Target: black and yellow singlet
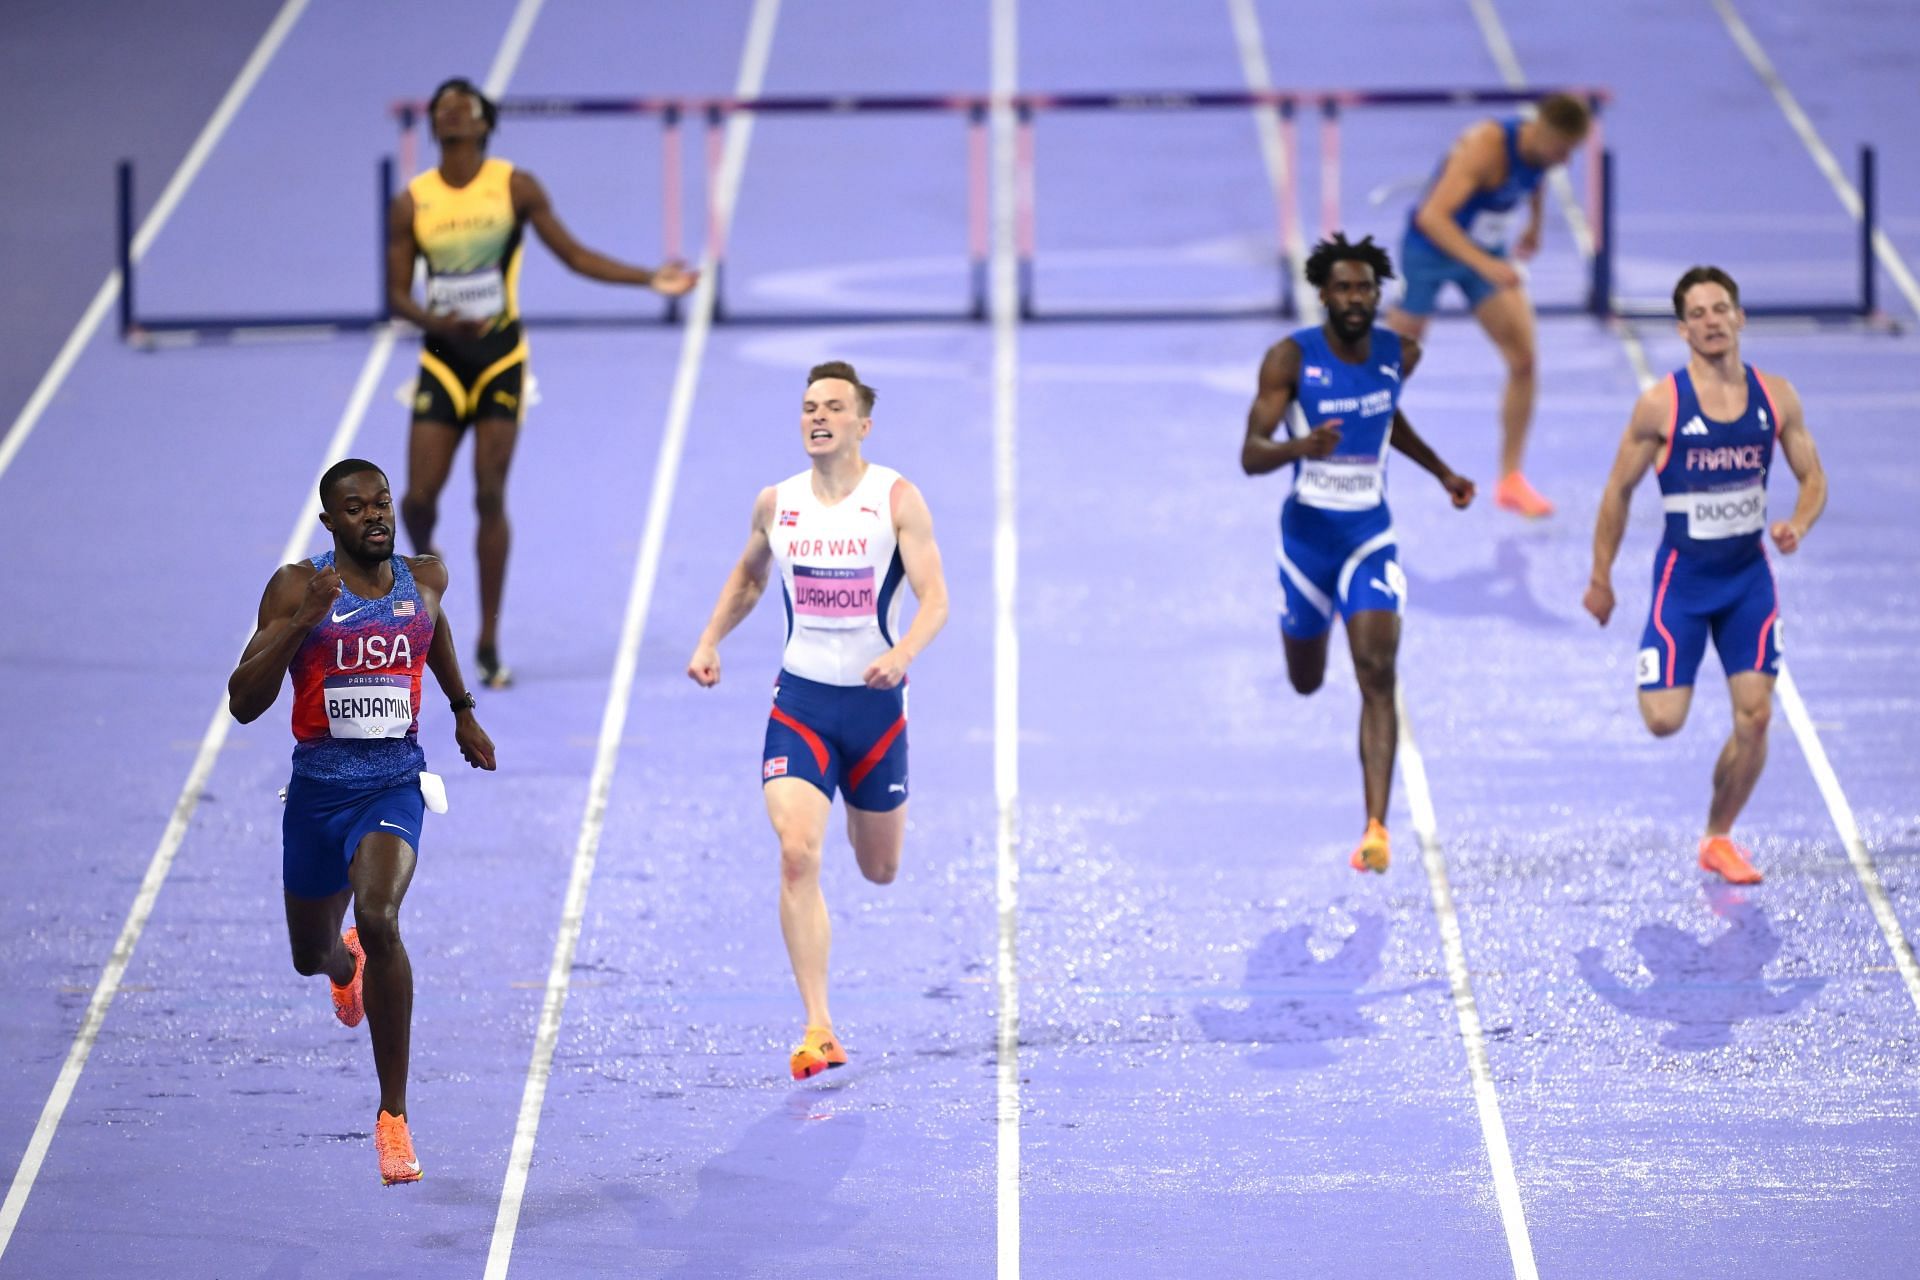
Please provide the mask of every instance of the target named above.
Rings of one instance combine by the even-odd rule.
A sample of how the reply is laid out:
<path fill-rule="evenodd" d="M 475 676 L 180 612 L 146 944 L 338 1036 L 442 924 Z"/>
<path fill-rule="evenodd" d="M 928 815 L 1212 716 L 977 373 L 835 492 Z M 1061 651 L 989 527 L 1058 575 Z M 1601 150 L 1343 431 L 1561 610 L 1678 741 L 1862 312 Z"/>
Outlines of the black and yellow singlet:
<path fill-rule="evenodd" d="M 522 225 L 515 215 L 510 188 L 512 163 L 489 157 L 471 182 L 459 188 L 449 186 L 436 168 L 416 176 L 408 185 L 414 206 L 413 235 L 427 266 L 427 310 L 489 322 L 486 334 L 473 341 L 428 335 L 423 346 L 421 374 L 414 397 L 414 416 L 459 426 L 483 417 L 520 419 L 528 349 L 519 323 L 518 288 L 522 257 Z"/>

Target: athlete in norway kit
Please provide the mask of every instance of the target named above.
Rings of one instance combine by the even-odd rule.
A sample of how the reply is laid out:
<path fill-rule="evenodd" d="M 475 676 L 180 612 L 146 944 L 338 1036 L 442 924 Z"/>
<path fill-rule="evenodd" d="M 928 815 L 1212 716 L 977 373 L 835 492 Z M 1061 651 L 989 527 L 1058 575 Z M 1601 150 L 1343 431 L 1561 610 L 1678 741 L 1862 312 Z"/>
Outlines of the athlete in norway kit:
<path fill-rule="evenodd" d="M 467 79 L 453 78 L 437 87 L 426 112 L 441 155 L 438 166 L 412 178 L 388 213 L 386 280 L 389 311 L 421 328 L 424 341 L 410 424 L 408 481 L 402 514 L 415 551 L 438 556 L 433 539 L 441 493 L 466 426 L 473 426 L 480 620 L 477 648 L 482 683 L 499 689 L 512 681 L 498 654 L 498 626 L 510 540 L 504 494 L 525 405 L 528 353 L 520 319 L 519 292 L 524 230 L 530 225 L 564 266 L 585 277 L 611 283 L 641 285 L 673 297 L 692 288 L 698 275 L 671 261 L 654 270 L 623 263 L 579 244 L 559 219 L 544 188 L 529 172 L 485 153 L 497 120 L 496 106 Z M 413 299 L 415 260 L 424 260 L 427 279 L 425 306 Z"/>
<path fill-rule="evenodd" d="M 389 1185 L 421 1177 L 408 1126 L 406 1097 L 413 975 L 398 929 L 398 911 L 413 873 L 423 822 L 423 754 L 417 740 L 421 672 L 430 668 L 456 713 L 455 740 L 472 767 L 494 769 L 494 746 L 476 719 L 441 608 L 448 575 L 437 558 L 394 555 L 392 502 L 385 475 L 369 461 L 348 458 L 330 468 L 320 482 L 321 522 L 333 535 L 333 551 L 277 570 L 262 599 L 256 628 L 229 682 L 230 707 L 237 720 L 250 723 L 272 707 L 285 676 L 292 675 L 294 755 L 283 820 L 283 877 L 285 908 L 294 966 L 302 975 L 328 974 L 336 1016 L 349 1027 L 368 1021 L 381 1095 L 374 1135 L 382 1178 Z M 355 928 L 340 931 L 348 905 L 354 909 Z"/>
<path fill-rule="evenodd" d="M 781 849 L 780 918 L 807 1021 L 802 1039 L 789 1058 L 791 1076 L 801 1080 L 848 1061 L 833 1028 L 826 994 L 831 931 L 819 880 L 822 847 L 836 789 L 845 802 L 848 836 L 863 876 L 879 885 L 892 882 L 900 863 L 907 803 L 906 668 L 944 626 L 948 611 L 947 591 L 930 513 L 918 489 L 896 472 L 864 461 L 860 447 L 872 428 L 873 389 L 861 384 L 852 365 L 837 360 L 811 369 L 803 397 L 800 430 L 811 468 L 761 492 L 755 502 L 748 545 L 729 577 L 686 670 L 697 683 L 710 688 L 720 680 L 719 643 L 752 612 L 777 565 L 787 614 L 787 639 L 765 738 L 762 766 L 763 797 Z M 898 623 L 902 581 L 918 601 L 913 621 L 903 635 Z"/>
<path fill-rule="evenodd" d="M 1825 507 L 1827 483 L 1796 392 L 1786 379 L 1759 372 L 1741 361 L 1738 336 L 1745 325 L 1736 283 L 1717 267 L 1694 267 L 1681 277 L 1673 296 L 1678 328 L 1690 351 L 1687 365 L 1642 393 L 1633 411 L 1599 509 L 1585 607 L 1605 626 L 1615 606 L 1610 574 L 1623 534 L 1633 490 L 1651 466 L 1657 473 L 1665 510 L 1665 532 L 1654 563 L 1652 599 L 1638 657 L 1639 706 L 1648 729 L 1658 737 L 1676 733 L 1685 723 L 1699 662 L 1711 636 L 1728 679 L 1735 723 L 1715 768 L 1706 831 L 1697 848 L 1700 866 L 1736 883 L 1758 883 L 1762 877 L 1729 833 L 1765 765 L 1767 728 L 1781 648 L 1777 590 L 1764 547 L 1767 478 L 1776 443 L 1800 483 L 1794 513 L 1769 531 L 1782 554 L 1794 553 Z"/>
<path fill-rule="evenodd" d="M 1395 665 L 1405 591 L 1385 490 L 1386 453 L 1389 443 L 1439 479 L 1457 509 L 1467 507 L 1474 495 L 1474 483 L 1453 473 L 1417 435 L 1397 406 L 1402 387 L 1420 361 L 1419 345 L 1375 324 L 1382 280 L 1394 274 L 1388 256 L 1367 237 L 1356 244 L 1337 234 L 1316 246 L 1306 265 L 1307 280 L 1317 288 L 1328 318 L 1322 326 L 1299 330 L 1267 351 L 1243 440 L 1241 464 L 1249 476 L 1292 466 L 1294 488 L 1282 507 L 1278 558 L 1283 607 L 1281 630 L 1290 681 L 1302 695 L 1316 691 L 1323 680 L 1331 625 L 1336 610 L 1344 620 L 1362 700 L 1360 737 L 1367 829 L 1349 861 L 1356 870 L 1385 872 L 1391 859 L 1386 817 L 1396 739 Z M 1274 437 L 1293 418 L 1287 439 Z"/>

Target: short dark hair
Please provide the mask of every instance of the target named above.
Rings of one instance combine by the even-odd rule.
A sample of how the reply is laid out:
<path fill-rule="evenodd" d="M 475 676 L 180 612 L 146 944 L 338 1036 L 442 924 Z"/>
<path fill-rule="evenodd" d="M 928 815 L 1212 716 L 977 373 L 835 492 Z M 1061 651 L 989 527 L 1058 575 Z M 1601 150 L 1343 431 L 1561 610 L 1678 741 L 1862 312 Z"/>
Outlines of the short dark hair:
<path fill-rule="evenodd" d="M 1572 95 L 1557 92 L 1542 99 L 1535 105 L 1537 119 L 1565 136 L 1577 140 L 1586 138 L 1591 126 L 1592 113 L 1587 103 Z"/>
<path fill-rule="evenodd" d="M 384 470 L 372 462 L 358 458 L 348 458 L 335 463 L 323 474 L 318 487 L 320 501 L 323 509 L 332 510 L 332 492 L 339 482 L 350 476 L 370 472 L 380 475 L 384 483 L 387 478 Z"/>
<path fill-rule="evenodd" d="M 852 364 L 846 361 L 836 360 L 816 365 L 809 370 L 807 377 L 807 385 L 826 378 L 842 379 L 852 384 L 858 393 L 862 416 L 870 416 L 877 397 L 875 389 L 861 382 Z"/>
<path fill-rule="evenodd" d="M 1735 308 L 1740 306 L 1739 288 L 1733 278 L 1723 269 L 1708 265 L 1696 265 L 1683 274 L 1674 288 L 1672 299 L 1676 318 L 1684 319 L 1685 298 L 1688 291 L 1697 285 L 1708 283 L 1720 284 L 1727 291 Z"/>
<path fill-rule="evenodd" d="M 1335 232 L 1331 237 L 1317 243 L 1305 264 L 1305 275 L 1309 284 L 1318 290 L 1327 284 L 1333 264 L 1340 261 L 1353 261 L 1362 263 L 1372 268 L 1377 281 L 1395 278 L 1390 256 L 1368 236 L 1356 243 L 1349 242 L 1343 233 Z"/>
<path fill-rule="evenodd" d="M 429 127 L 435 109 L 440 99 L 448 93 L 457 92 L 471 95 L 479 104 L 489 137 L 497 126 L 497 108 L 490 98 L 469 80 L 464 77 L 453 77 L 443 82 L 435 89 L 428 102 L 427 113 Z"/>

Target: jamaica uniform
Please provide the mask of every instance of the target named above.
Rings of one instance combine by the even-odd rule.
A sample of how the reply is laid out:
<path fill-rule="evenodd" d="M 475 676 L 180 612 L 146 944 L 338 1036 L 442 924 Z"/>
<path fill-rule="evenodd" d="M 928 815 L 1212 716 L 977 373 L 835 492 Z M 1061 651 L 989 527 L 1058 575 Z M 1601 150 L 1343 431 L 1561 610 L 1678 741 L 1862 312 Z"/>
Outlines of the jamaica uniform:
<path fill-rule="evenodd" d="M 521 420 L 528 353 L 517 300 L 524 228 L 515 215 L 510 188 L 512 163 L 490 157 L 472 181 L 459 189 L 448 185 L 436 167 L 414 178 L 408 186 L 414 205 L 413 235 L 427 265 L 427 310 L 487 322 L 488 330 L 477 340 L 426 336 L 412 416 L 459 427 L 485 417 Z"/>

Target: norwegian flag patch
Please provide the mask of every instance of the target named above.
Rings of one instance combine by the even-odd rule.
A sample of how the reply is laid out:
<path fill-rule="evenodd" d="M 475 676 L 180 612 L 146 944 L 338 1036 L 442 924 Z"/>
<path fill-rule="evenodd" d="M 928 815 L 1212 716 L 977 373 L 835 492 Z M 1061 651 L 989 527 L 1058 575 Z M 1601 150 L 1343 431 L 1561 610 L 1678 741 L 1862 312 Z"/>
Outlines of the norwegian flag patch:
<path fill-rule="evenodd" d="M 763 781 L 769 779 L 787 774 L 789 758 L 785 756 L 768 758 L 763 764 Z"/>
<path fill-rule="evenodd" d="M 798 510 L 790 510 L 782 509 L 779 513 L 778 522 L 781 527 L 793 527 L 797 526 L 799 514 Z"/>

